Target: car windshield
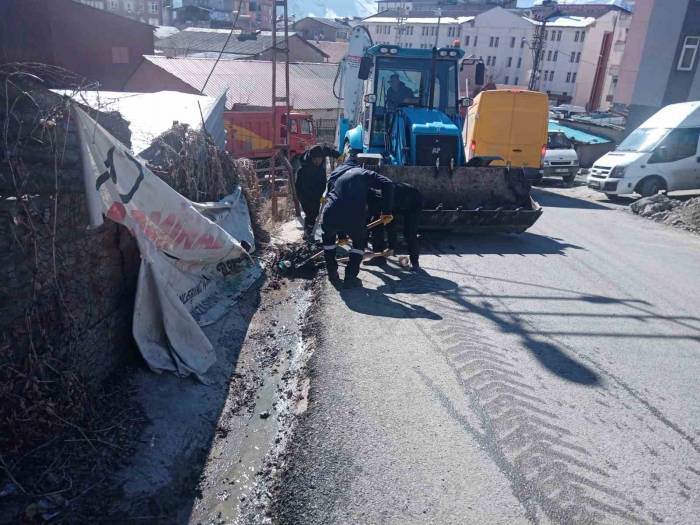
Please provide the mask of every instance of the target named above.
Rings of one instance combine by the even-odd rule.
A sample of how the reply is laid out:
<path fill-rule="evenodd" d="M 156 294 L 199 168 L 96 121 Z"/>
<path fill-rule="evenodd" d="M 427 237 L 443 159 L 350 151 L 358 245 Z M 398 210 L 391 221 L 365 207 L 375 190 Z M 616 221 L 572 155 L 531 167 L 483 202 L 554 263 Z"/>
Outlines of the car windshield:
<path fill-rule="evenodd" d="M 301 120 L 300 125 L 301 123 L 301 134 L 311 134 L 313 133 L 312 122 L 309 120 L 304 119 L 306 120 Z"/>
<path fill-rule="evenodd" d="M 548 134 L 548 140 L 547 149 L 572 149 L 572 144 L 563 132 L 553 132 Z"/>
<path fill-rule="evenodd" d="M 641 152 L 650 152 L 662 141 L 671 130 L 668 128 L 638 128 L 631 133 L 628 137 L 624 139 L 616 149 L 618 151 Z"/>

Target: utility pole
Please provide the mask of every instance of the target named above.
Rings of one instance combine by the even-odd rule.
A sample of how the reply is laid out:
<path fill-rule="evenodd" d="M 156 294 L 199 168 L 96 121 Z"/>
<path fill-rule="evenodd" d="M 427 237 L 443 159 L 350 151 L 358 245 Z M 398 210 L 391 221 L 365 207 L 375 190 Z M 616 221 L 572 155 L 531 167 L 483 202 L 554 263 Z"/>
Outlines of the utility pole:
<path fill-rule="evenodd" d="M 440 27 L 442 10 L 439 6 L 437 9 L 438 21 L 436 31 L 434 48 L 438 48 L 438 43 Z"/>
<path fill-rule="evenodd" d="M 402 45 L 402 36 L 405 32 L 407 30 L 406 21 L 408 14 L 404 0 L 402 0 L 400 5 L 398 9 L 397 17 L 397 22 L 395 43 L 400 46 Z"/>
<path fill-rule="evenodd" d="M 540 24 L 535 27 L 532 40 L 530 45 L 533 55 L 533 64 L 528 85 L 528 89 L 532 91 L 538 86 L 538 79 L 541 59 L 542 57 L 545 44 L 546 17 L 543 17 Z"/>
<path fill-rule="evenodd" d="M 272 123 L 273 151 L 270 161 L 271 207 L 271 214 L 273 221 L 278 219 L 278 198 L 276 186 L 277 176 L 276 156 L 280 152 L 286 159 L 288 155 L 290 124 L 289 120 L 290 106 L 289 54 L 288 8 L 286 0 L 274 0 L 272 18 L 272 52 L 271 56 L 272 70 L 272 80 L 271 84 L 272 96 Z M 284 95 L 277 96 L 277 74 L 278 54 L 282 54 L 284 58 Z M 278 45 L 277 33 L 280 17 L 283 23 L 283 46 Z M 278 8 L 282 8 L 282 13 L 278 13 Z M 289 190 L 286 194 L 289 200 Z M 280 139 L 277 144 L 278 134 Z"/>

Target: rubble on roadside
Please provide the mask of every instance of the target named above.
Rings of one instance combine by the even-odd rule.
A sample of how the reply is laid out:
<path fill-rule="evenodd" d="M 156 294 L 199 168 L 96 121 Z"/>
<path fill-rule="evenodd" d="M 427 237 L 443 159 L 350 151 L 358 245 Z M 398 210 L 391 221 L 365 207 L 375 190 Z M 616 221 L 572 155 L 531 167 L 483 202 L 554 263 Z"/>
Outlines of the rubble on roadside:
<path fill-rule="evenodd" d="M 685 201 L 669 198 L 666 194 L 660 193 L 659 194 L 643 198 L 631 204 L 630 208 L 633 213 L 665 224 L 700 233 L 700 197 L 695 197 Z"/>

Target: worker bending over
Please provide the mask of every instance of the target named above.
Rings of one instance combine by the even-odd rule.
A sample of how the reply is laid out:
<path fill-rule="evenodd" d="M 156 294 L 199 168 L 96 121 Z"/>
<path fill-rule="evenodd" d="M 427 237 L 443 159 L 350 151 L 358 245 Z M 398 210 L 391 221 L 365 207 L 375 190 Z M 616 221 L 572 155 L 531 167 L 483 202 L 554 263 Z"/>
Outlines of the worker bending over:
<path fill-rule="evenodd" d="M 393 185 L 391 180 L 373 171 L 367 170 L 359 166 L 355 156 L 351 156 L 332 173 L 328 181 L 328 187 L 326 195 L 326 204 L 322 216 L 322 234 L 324 254 L 329 280 L 336 283 L 339 279 L 336 257 L 336 242 L 339 231 L 346 234 L 353 240 L 344 280 L 347 287 L 359 285 L 358 275 L 367 242 L 367 200 L 369 190 L 379 190 L 381 193 L 376 204 L 379 215 L 386 220 L 390 220 L 389 213 L 393 205 Z"/>
<path fill-rule="evenodd" d="M 303 154 L 300 161 L 301 165 L 296 174 L 295 186 L 297 197 L 305 214 L 304 225 L 304 239 L 313 240 L 313 230 L 319 211 L 322 196 L 326 187 L 326 174 L 325 161 L 326 157 L 338 158 L 341 153 L 325 145 L 314 145 Z"/>
<path fill-rule="evenodd" d="M 403 232 L 405 241 L 407 245 L 412 270 L 417 272 L 420 268 L 419 263 L 419 244 L 418 227 L 423 204 L 423 198 L 419 190 L 409 184 L 401 183 L 395 183 L 393 192 L 394 202 L 391 210 L 394 220 L 385 226 L 380 226 L 373 229 L 371 235 L 372 248 L 374 252 L 383 252 L 386 246 L 385 233 L 388 238 L 388 248 L 394 252 L 397 251 L 398 245 L 397 241 L 398 225 L 397 218 L 401 218 L 403 222 Z M 380 211 L 377 206 L 378 199 L 371 193 L 370 198 L 370 211 L 374 218 L 378 218 Z M 373 260 L 374 264 L 381 261 Z"/>

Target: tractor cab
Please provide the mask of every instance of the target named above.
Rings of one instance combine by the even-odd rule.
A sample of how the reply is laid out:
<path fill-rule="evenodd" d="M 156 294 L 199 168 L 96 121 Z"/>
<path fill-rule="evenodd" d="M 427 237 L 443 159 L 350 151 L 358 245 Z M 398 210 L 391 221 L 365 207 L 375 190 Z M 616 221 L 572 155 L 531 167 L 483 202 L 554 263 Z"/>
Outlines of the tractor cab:
<path fill-rule="evenodd" d="M 451 48 L 430 50 L 405 48 L 388 45 L 374 45 L 367 50 L 360 66 L 359 76 L 365 80 L 364 102 L 360 130 L 353 130 L 356 136 L 352 148 L 385 155 L 391 164 L 407 165 L 462 164 L 463 152 L 460 146 L 462 121 L 459 109 L 458 72 L 459 59 L 465 54 L 461 49 Z M 361 132 L 361 147 L 357 142 Z"/>

